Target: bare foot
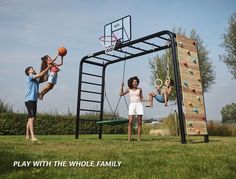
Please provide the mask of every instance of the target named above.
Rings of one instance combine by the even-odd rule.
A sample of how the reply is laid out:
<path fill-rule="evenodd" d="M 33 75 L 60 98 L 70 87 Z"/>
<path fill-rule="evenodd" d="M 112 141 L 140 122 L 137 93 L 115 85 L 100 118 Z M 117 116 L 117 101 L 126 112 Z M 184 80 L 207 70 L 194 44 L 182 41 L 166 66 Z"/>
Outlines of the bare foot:
<path fill-rule="evenodd" d="M 31 138 L 28 136 L 27 135 L 25 139 L 28 140 Z"/>
<path fill-rule="evenodd" d="M 128 143 L 129 142 L 132 140 L 128 139 Z"/>
<path fill-rule="evenodd" d="M 33 138 L 30 140 L 34 143 L 41 143 L 37 138 Z"/>
<path fill-rule="evenodd" d="M 141 139 L 139 138 L 136 140 L 141 141 Z"/>
<path fill-rule="evenodd" d="M 166 108 L 168 106 L 166 102 L 165 105 Z"/>
<path fill-rule="evenodd" d="M 152 107 L 150 108 L 154 107 L 150 104 L 149 104 L 145 106 L 148 107 Z"/>

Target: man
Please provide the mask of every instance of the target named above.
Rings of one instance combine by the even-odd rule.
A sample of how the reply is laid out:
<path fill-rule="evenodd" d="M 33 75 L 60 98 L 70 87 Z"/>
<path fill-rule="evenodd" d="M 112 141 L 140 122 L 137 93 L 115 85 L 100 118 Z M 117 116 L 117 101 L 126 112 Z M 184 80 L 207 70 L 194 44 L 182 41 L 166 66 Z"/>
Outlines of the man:
<path fill-rule="evenodd" d="M 37 104 L 39 85 L 39 78 L 43 76 L 51 67 L 51 65 L 48 65 L 48 67 L 40 73 L 36 74 L 35 70 L 30 66 L 25 69 L 25 73 L 27 76 L 27 80 L 26 78 L 27 84 L 27 89 L 25 99 L 25 105 L 27 109 L 28 113 L 28 121 L 26 127 L 26 140 L 30 139 L 31 136 L 31 142 L 39 142 L 37 138 L 35 137 L 34 133 L 33 124 L 34 120 L 36 117 L 37 108 Z"/>

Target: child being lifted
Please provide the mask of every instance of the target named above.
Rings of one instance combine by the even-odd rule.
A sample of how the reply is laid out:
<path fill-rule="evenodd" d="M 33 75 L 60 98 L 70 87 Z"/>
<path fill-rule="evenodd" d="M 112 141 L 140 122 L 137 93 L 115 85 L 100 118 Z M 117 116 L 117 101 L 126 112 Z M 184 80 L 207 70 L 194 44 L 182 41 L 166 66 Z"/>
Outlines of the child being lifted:
<path fill-rule="evenodd" d="M 61 60 L 59 64 L 54 63 L 58 57 L 59 55 L 58 53 L 54 59 L 52 59 L 47 55 L 46 55 L 40 59 L 44 62 L 43 63 L 51 64 L 53 66 L 50 69 L 50 70 L 46 86 L 41 90 L 42 91 L 38 93 L 38 98 L 41 100 L 43 100 L 44 95 L 50 91 L 52 88 L 53 90 L 54 85 L 56 85 L 57 81 L 57 75 L 58 77 L 57 73 L 60 71 L 59 66 L 62 66 L 63 64 L 63 56 L 61 56 Z"/>

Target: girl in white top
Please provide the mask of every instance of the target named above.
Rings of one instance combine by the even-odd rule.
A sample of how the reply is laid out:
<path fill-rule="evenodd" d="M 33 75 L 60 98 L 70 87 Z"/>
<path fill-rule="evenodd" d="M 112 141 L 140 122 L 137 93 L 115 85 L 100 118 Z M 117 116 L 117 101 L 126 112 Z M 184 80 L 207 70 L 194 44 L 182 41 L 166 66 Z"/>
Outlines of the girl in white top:
<path fill-rule="evenodd" d="M 131 129 L 132 125 L 135 115 L 137 115 L 138 123 L 138 141 L 140 141 L 141 132 L 142 124 L 142 117 L 144 113 L 143 106 L 141 102 L 143 101 L 142 89 L 138 87 L 139 83 L 139 80 L 137 76 L 134 76 L 128 80 L 128 87 L 125 91 L 123 88 L 124 88 L 124 83 L 122 83 L 121 87 L 120 96 L 123 96 L 129 93 L 130 101 L 129 110 L 129 114 L 128 133 L 128 141 L 132 140 L 131 139 Z"/>

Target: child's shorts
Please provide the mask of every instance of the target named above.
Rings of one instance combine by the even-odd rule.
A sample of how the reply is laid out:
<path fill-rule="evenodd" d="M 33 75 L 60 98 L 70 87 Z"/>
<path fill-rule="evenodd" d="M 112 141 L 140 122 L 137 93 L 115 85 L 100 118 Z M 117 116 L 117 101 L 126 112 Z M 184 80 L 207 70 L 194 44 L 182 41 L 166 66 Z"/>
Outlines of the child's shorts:
<path fill-rule="evenodd" d="M 143 115 L 144 113 L 143 107 L 142 103 L 130 103 L 129 108 L 129 115 Z"/>
<path fill-rule="evenodd" d="M 49 74 L 48 81 L 46 82 L 48 82 L 55 85 L 57 82 L 57 73 L 50 72 Z"/>
<path fill-rule="evenodd" d="M 165 95 L 159 94 L 158 94 L 155 96 L 154 97 L 157 101 L 161 103 L 165 103 L 164 96 Z"/>

